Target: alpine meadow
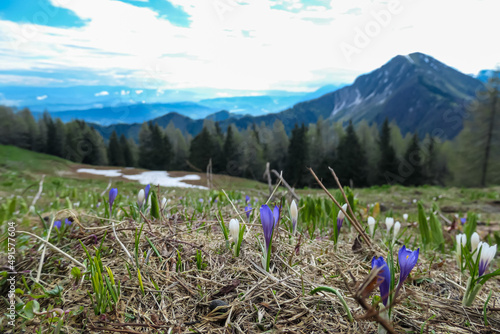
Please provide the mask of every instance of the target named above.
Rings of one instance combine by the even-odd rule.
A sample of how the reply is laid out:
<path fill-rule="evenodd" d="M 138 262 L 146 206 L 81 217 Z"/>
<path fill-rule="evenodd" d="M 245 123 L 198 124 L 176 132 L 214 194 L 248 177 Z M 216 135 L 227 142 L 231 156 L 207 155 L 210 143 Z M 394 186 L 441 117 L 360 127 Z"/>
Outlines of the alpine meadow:
<path fill-rule="evenodd" d="M 0 3 L 0 239 L 0 332 L 8 334 L 159 333 L 500 333 L 500 261 L 496 253 L 500 240 L 500 48 L 494 41 L 499 6 L 495 0 L 439 1 L 373 0 L 71 0 L 5 0 Z"/>

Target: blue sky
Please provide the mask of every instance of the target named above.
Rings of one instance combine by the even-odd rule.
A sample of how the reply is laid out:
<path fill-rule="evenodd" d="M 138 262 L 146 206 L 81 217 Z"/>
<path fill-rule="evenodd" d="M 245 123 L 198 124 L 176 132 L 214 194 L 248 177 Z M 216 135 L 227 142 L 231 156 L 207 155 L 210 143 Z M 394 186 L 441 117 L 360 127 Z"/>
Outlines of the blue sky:
<path fill-rule="evenodd" d="M 492 42 L 491 32 L 497 32 L 498 0 L 418 0 L 169 0 L 0 0 L 0 84 L 5 85 L 61 86 L 82 85 L 119 85 L 140 88 L 196 90 L 208 88 L 220 92 L 221 96 L 232 90 L 247 91 L 251 94 L 268 90 L 310 91 L 327 84 L 350 83 L 359 75 L 377 68 L 396 55 L 419 51 L 430 55 L 466 73 L 475 73 L 500 66 L 500 51 L 497 43 Z"/>

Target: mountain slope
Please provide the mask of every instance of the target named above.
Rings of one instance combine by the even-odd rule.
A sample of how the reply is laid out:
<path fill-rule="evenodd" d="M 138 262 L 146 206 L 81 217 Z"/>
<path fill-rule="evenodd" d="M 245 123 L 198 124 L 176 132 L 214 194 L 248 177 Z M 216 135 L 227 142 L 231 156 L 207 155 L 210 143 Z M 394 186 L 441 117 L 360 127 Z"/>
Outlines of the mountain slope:
<path fill-rule="evenodd" d="M 346 122 L 350 120 L 356 123 L 364 119 L 370 122 L 382 123 L 386 117 L 390 120 L 395 120 L 403 133 L 418 131 L 420 135 L 429 133 L 444 139 L 454 138 L 462 128 L 463 115 L 469 102 L 474 98 L 477 90 L 484 87 L 482 82 L 458 71 L 422 53 L 414 53 L 407 56 L 396 56 L 380 68 L 357 78 L 353 84 L 311 100 L 299 103 L 282 112 L 254 117 L 247 115 L 239 118 L 231 117 L 225 113 L 220 114 L 218 119 L 224 130 L 230 123 L 243 130 L 253 123 L 271 125 L 278 119 L 283 122 L 287 131 L 291 130 L 296 123 L 314 124 L 320 118 Z M 193 120 L 178 114 L 167 114 L 152 121 L 165 127 L 171 121 L 183 131 L 195 135 L 202 129 L 203 120 Z M 115 126 L 99 130 L 107 138 Z M 120 129 L 119 133 L 127 132 L 126 125 L 117 125 L 116 130 Z M 138 133 L 135 128 L 141 125 L 131 125 L 134 129 L 131 133 Z"/>

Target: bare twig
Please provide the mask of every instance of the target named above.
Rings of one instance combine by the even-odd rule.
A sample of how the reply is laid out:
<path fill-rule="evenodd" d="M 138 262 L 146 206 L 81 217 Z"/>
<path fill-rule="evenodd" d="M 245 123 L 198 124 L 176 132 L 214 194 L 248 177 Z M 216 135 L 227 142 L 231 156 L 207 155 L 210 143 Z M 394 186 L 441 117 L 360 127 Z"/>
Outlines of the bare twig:
<path fill-rule="evenodd" d="M 288 190 L 291 193 L 292 197 L 298 200 L 300 200 L 300 198 L 294 191 L 291 187 L 284 179 L 281 174 L 276 171 L 274 169 L 270 171 L 275 174 L 281 181 L 283 184 Z"/>

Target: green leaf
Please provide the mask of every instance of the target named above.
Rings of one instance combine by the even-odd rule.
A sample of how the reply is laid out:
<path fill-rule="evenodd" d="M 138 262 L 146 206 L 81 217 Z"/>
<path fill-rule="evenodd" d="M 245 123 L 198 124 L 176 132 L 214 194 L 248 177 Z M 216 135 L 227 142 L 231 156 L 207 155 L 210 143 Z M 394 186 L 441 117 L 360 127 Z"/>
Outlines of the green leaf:
<path fill-rule="evenodd" d="M 81 271 L 79 267 L 73 267 L 70 272 L 72 276 L 76 279 L 79 279 L 81 276 Z"/>
<path fill-rule="evenodd" d="M 157 195 L 155 191 L 153 189 L 151 192 L 151 216 L 154 218 L 159 219 L 160 217 L 160 213 Z"/>
<path fill-rule="evenodd" d="M 429 244 L 431 239 L 430 235 L 430 231 L 429 227 L 425 213 L 425 211 L 421 202 L 419 200 L 418 205 L 418 216 L 419 228 L 422 240 L 424 247 L 428 245 Z"/>
<path fill-rule="evenodd" d="M 48 296 L 49 295 L 55 297 L 60 297 L 62 293 L 63 289 L 63 287 L 58 285 L 56 285 L 53 290 L 47 291 Z"/>
<path fill-rule="evenodd" d="M 39 308 L 40 308 L 39 304 L 36 300 L 32 300 L 27 303 L 26 304 L 23 308 L 24 313 L 29 319 L 33 319 L 35 315 L 34 312 L 39 312 Z"/>
<path fill-rule="evenodd" d="M 444 243 L 445 241 L 443 235 L 442 226 L 440 222 L 434 213 L 431 213 L 429 222 L 431 233 L 432 238 L 435 245 L 443 250 L 444 250 Z"/>

